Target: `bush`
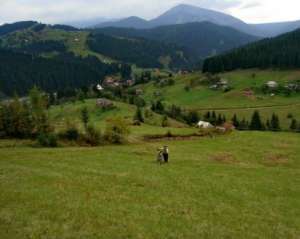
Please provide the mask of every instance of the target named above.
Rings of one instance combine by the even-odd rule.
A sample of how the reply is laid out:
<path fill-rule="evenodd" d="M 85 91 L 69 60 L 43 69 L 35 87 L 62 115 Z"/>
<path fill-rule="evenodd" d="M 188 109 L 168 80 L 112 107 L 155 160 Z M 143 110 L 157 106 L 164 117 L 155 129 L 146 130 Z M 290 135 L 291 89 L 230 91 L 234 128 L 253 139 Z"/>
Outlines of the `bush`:
<path fill-rule="evenodd" d="M 79 130 L 75 127 L 77 126 L 72 125 L 68 125 L 66 130 L 61 134 L 60 135 L 61 138 L 66 139 L 72 141 L 76 141 L 78 140 L 80 135 Z"/>
<path fill-rule="evenodd" d="M 57 147 L 58 145 L 57 140 L 57 136 L 54 134 L 46 134 L 43 133 L 39 134 L 37 138 L 38 142 L 39 145 L 43 147 Z"/>
<path fill-rule="evenodd" d="M 125 143 L 130 132 L 127 124 L 126 121 L 120 118 L 115 118 L 108 122 L 105 133 L 105 139 L 110 143 L 117 144 L 121 144 Z"/>
<path fill-rule="evenodd" d="M 101 141 L 101 132 L 98 131 L 94 126 L 90 125 L 88 125 L 86 129 L 86 133 L 84 137 L 84 138 L 86 142 L 87 143 L 92 146 L 96 146 L 100 145 Z"/>

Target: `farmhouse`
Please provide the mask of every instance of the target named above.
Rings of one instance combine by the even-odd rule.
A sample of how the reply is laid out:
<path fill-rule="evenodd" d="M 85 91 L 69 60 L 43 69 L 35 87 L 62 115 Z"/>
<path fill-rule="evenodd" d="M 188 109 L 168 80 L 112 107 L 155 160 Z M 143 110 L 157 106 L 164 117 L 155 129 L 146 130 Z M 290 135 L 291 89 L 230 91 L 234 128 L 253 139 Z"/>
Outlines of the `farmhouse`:
<path fill-rule="evenodd" d="M 214 127 L 211 123 L 203 121 L 199 121 L 197 125 L 198 129 L 199 128 L 207 129 L 214 128 Z"/>
<path fill-rule="evenodd" d="M 268 81 L 266 84 L 267 87 L 271 89 L 274 89 L 278 87 L 278 83 L 275 81 Z"/>

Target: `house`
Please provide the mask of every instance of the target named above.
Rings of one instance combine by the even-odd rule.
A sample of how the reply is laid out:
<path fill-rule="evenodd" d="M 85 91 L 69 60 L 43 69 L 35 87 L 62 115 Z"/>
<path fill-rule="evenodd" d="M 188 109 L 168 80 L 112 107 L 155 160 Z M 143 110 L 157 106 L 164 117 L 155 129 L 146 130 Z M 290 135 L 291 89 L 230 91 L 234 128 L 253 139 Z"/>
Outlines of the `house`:
<path fill-rule="evenodd" d="M 266 84 L 267 87 L 271 89 L 274 89 L 278 87 L 278 83 L 275 81 L 268 81 Z"/>
<path fill-rule="evenodd" d="M 103 98 L 99 98 L 98 100 L 97 98 L 96 105 L 96 106 L 102 109 L 109 109 L 114 107 L 114 106 L 113 102 L 107 99 Z"/>
<path fill-rule="evenodd" d="M 119 79 L 116 79 L 112 77 L 106 77 L 103 82 L 103 86 L 108 87 L 116 87 L 120 86 L 120 84 L 118 80 Z"/>
<path fill-rule="evenodd" d="M 97 90 L 100 91 L 104 90 L 104 88 L 99 84 L 97 84 L 96 87 Z"/>
<path fill-rule="evenodd" d="M 197 124 L 198 129 L 199 128 L 206 129 L 214 128 L 214 127 L 211 123 L 203 121 L 199 121 Z"/>

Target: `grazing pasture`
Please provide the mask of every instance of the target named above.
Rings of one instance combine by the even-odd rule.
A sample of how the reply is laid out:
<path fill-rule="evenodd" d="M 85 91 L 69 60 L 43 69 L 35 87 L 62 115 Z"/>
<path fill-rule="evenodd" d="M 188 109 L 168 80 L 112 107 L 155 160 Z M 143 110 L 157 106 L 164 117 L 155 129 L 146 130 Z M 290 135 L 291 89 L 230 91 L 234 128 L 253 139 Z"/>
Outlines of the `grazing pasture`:
<path fill-rule="evenodd" d="M 127 238 L 245 238 L 283 238 L 298 239 L 300 234 L 300 134 L 260 132 L 235 132 L 229 135 L 185 141 L 153 142 L 141 142 L 129 145 L 88 148 L 75 147 L 50 149 L 29 147 L 30 141 L 0 141 L 0 239 L 37 238 L 102 238 L 106 239 Z M 156 149 L 165 144 L 170 145 L 170 164 L 160 166 L 155 163 Z"/>

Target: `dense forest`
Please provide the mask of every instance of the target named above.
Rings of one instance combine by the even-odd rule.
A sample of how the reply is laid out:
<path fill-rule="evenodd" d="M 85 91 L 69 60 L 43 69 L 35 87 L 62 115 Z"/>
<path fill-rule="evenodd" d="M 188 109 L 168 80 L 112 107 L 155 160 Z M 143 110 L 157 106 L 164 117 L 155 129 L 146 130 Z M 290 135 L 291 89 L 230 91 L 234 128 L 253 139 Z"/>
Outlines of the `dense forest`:
<path fill-rule="evenodd" d="M 188 50 L 189 55 L 197 60 L 209 56 L 222 53 L 223 52 L 257 40 L 258 38 L 238 31 L 232 28 L 218 25 L 208 22 L 201 22 L 196 23 L 179 24 L 175 25 L 165 26 L 150 29 L 116 28 L 111 27 L 109 28 L 96 29 L 95 32 L 114 36 L 131 38 L 129 37 L 139 37 L 156 41 L 175 44 L 184 47 Z"/>
<path fill-rule="evenodd" d="M 23 22 L 19 22 L 11 24 L 5 24 L 1 26 L 0 27 L 0 36 L 1 36 L 17 31 L 26 29 L 31 27 L 35 25 L 37 23 L 33 21 L 25 21 Z"/>
<path fill-rule="evenodd" d="M 237 69 L 260 68 L 274 68 L 278 69 L 293 68 L 300 68 L 300 29 L 295 31 L 282 35 L 278 37 L 269 39 L 265 39 L 255 43 L 250 44 L 246 46 L 232 51 L 226 54 L 210 58 L 205 61 L 203 65 L 203 72 L 207 72 L 216 73 L 225 71 L 229 71 Z"/>
<path fill-rule="evenodd" d="M 173 44 L 166 44 L 154 41 L 152 41 L 140 38 L 134 38 L 114 37 L 102 34 L 103 33 L 93 33 L 89 35 L 88 44 L 90 49 L 94 51 L 104 55 L 123 62 L 136 64 L 137 66 L 145 68 L 159 68 L 165 66 L 172 68 L 188 67 L 189 63 L 189 58 L 188 58 L 184 49 Z"/>
<path fill-rule="evenodd" d="M 108 65 L 104 64 L 95 57 L 80 58 L 70 54 L 65 54 L 50 58 L 44 58 L 27 54 L 19 53 L 8 50 L 0 50 L 0 92 L 10 96 L 16 93 L 20 95 L 25 95 L 34 85 L 48 92 L 55 92 L 59 90 L 63 90 L 74 89 L 87 86 L 101 82 L 104 78 L 105 75 L 115 73 L 119 71 L 119 66 L 116 64 Z"/>

